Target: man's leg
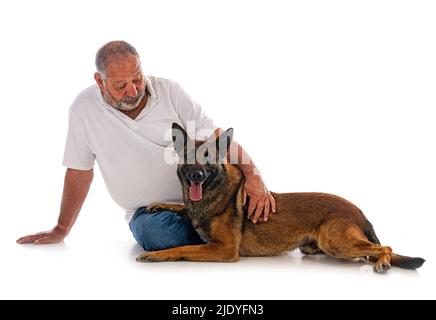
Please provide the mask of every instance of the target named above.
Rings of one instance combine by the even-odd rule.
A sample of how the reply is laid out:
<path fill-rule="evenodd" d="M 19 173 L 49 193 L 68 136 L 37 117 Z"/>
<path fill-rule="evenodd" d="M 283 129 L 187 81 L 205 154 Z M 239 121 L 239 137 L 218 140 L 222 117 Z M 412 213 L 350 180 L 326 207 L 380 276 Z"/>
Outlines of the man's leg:
<path fill-rule="evenodd" d="M 194 230 L 189 220 L 181 216 L 175 214 L 170 211 L 163 211 L 155 213 L 149 213 L 146 207 L 142 207 L 136 211 L 130 223 L 130 228 L 135 239 L 146 251 L 152 251 L 165 249 L 180 246 L 198 244 L 203 244 L 204 242 Z"/>

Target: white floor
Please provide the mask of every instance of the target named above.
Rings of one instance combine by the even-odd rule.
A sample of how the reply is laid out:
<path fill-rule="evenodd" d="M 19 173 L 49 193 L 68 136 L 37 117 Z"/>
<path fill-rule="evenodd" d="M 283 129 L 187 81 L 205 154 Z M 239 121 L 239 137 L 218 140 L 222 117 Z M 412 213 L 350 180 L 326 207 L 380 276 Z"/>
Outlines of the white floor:
<path fill-rule="evenodd" d="M 341 261 L 323 256 L 304 256 L 297 251 L 276 257 L 258 258 L 243 258 L 239 263 L 195 263 L 189 262 L 139 263 L 135 262 L 135 257 L 141 250 L 134 242 L 125 226 L 113 224 L 109 223 L 97 233 L 81 222 L 64 244 L 42 246 L 14 244 L 13 229 L 2 233 L 2 258 L 0 278 L 0 299 L 7 299 L 205 299 L 408 299 L 435 298 L 434 253 L 430 252 L 424 256 L 428 261 L 419 272 L 407 271 L 396 268 L 391 269 L 386 275 L 373 274 L 371 267 L 362 263 Z M 396 247 L 411 248 L 407 241 L 399 239 Z M 413 252 L 400 250 L 403 253 L 423 253 L 422 247 Z"/>

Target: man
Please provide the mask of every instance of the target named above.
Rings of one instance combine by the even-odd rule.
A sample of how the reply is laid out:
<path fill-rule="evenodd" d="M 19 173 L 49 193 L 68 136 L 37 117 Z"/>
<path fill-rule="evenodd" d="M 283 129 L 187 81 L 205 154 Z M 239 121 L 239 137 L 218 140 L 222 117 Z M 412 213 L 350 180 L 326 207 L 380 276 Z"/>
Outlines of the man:
<path fill-rule="evenodd" d="M 164 153 L 169 143 L 165 138 L 165 132 L 170 129 L 173 122 L 177 122 L 186 129 L 189 123 L 194 123 L 196 138 L 202 130 L 209 129 L 217 135 L 220 131 L 202 111 L 200 107 L 176 82 L 144 75 L 141 68 L 139 55 L 134 47 L 123 41 L 114 41 L 106 44 L 98 50 L 96 57 L 97 71 L 94 76 L 96 84 L 81 92 L 70 108 L 68 133 L 64 156 L 63 165 L 67 167 L 59 219 L 57 224 L 52 230 L 20 238 L 16 242 L 21 243 L 47 244 L 61 242 L 69 233 L 77 218 L 92 182 L 94 161 L 97 160 L 109 192 L 115 201 L 127 211 L 127 219 L 134 237 L 143 248 L 149 251 L 190 244 L 198 244 L 202 241 L 187 221 L 168 211 L 150 214 L 145 206 L 158 202 L 182 202 L 181 188 L 176 173 L 176 164 L 169 164 L 164 159 Z M 275 201 L 265 186 L 252 161 L 235 141 L 233 147 L 239 151 L 238 164 L 246 177 L 244 199 L 249 198 L 248 211 L 249 218 L 255 223 L 262 217 L 267 222 L 270 211 L 275 212 Z"/>

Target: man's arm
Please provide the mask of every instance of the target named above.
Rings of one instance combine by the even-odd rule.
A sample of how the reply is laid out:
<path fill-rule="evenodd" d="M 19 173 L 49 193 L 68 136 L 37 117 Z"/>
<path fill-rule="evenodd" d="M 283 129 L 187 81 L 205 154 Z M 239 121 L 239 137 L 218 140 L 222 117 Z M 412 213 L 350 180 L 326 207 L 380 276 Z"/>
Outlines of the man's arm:
<path fill-rule="evenodd" d="M 93 178 L 93 169 L 89 170 L 77 170 L 68 168 L 66 172 L 60 212 L 57 225 L 51 230 L 23 237 L 17 240 L 17 243 L 24 244 L 24 243 L 47 244 L 61 242 L 68 235 L 76 220 L 87 195 Z"/>
<path fill-rule="evenodd" d="M 237 165 L 241 170 L 245 176 L 244 193 L 244 204 L 249 196 L 248 213 L 248 218 L 252 220 L 253 223 L 256 223 L 262 215 L 265 222 L 269 220 L 268 219 L 270 212 L 276 213 L 276 205 L 275 200 L 268 190 L 263 180 L 259 171 L 251 158 L 245 150 L 237 142 L 233 140 L 229 149 L 228 157 L 230 162 Z M 224 131 L 219 128 L 215 132 L 215 136 L 217 137 Z"/>

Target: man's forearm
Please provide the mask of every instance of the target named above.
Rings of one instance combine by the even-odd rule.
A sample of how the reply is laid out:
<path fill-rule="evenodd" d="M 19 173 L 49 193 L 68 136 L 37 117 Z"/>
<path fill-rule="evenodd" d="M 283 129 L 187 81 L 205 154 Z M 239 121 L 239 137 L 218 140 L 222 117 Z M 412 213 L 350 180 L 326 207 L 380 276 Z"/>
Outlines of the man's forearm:
<path fill-rule="evenodd" d="M 93 169 L 85 171 L 86 170 L 81 170 L 67 169 L 65 177 L 60 213 L 56 229 L 66 235 L 69 233 L 77 218 L 88 193 L 93 177 Z"/>
<path fill-rule="evenodd" d="M 245 178 L 243 196 L 243 202 L 246 203 L 247 197 L 250 199 L 248 207 L 247 218 L 252 219 L 253 223 L 257 223 L 258 219 L 263 215 L 263 221 L 267 222 L 270 211 L 275 212 L 276 208 L 275 200 L 265 185 L 259 171 L 251 158 L 248 154 L 237 142 L 233 141 L 230 146 L 229 151 L 227 154 L 227 159 L 230 163 L 238 166 L 241 170 Z M 222 131 L 220 128 L 215 131 L 215 136 L 218 137 Z"/>
<path fill-rule="evenodd" d="M 233 141 L 230 147 L 229 157 L 230 157 L 229 161 L 234 164 L 235 164 L 240 168 L 246 178 L 254 175 L 260 175 L 258 170 L 253 161 L 246 151 L 235 141 Z"/>

